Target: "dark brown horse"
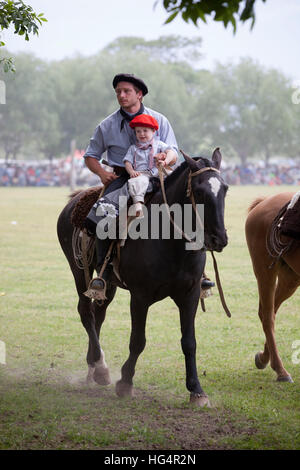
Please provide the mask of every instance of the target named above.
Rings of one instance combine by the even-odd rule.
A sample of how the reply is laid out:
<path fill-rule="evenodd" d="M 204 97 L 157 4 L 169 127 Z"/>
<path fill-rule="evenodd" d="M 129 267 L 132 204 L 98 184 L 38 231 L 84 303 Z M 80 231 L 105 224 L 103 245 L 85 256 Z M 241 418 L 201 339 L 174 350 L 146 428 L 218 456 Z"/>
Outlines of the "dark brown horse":
<path fill-rule="evenodd" d="M 193 195 L 195 204 L 203 204 L 205 213 L 204 226 L 204 248 L 193 250 L 186 250 L 186 239 L 172 236 L 168 240 L 162 237 L 145 239 L 140 238 L 136 239 L 128 238 L 121 251 L 120 264 L 120 274 L 131 294 L 130 306 L 132 325 L 128 358 L 121 369 L 121 378 L 116 385 L 116 391 L 119 396 L 131 395 L 133 391 L 133 379 L 136 363 L 146 344 L 145 330 L 147 314 L 150 305 L 169 296 L 174 300 L 179 310 L 182 336 L 181 342 L 186 364 L 186 385 L 191 395 L 191 401 L 203 406 L 209 403 L 208 398 L 202 389 L 198 379 L 196 364 L 196 346 L 194 320 L 200 298 L 200 281 L 205 263 L 206 249 L 220 252 L 227 245 L 227 237 L 224 225 L 224 203 L 227 187 L 220 175 L 221 154 L 217 148 L 213 153 L 212 161 L 203 158 L 195 159 L 185 156 L 186 161 L 165 179 L 165 194 L 170 205 L 179 204 L 182 208 L 186 204 L 191 204 L 191 200 L 187 193 Z M 89 338 L 87 361 L 89 369 L 88 378 L 93 379 L 98 383 L 104 385 L 110 382 L 109 373 L 99 341 L 100 330 L 106 314 L 107 307 L 114 297 L 116 288 L 110 281 L 106 294 L 107 298 L 102 305 L 97 301 L 92 301 L 83 294 L 87 288 L 83 271 L 79 269 L 75 261 L 72 246 L 72 237 L 74 230 L 71 221 L 71 215 L 81 193 L 70 200 L 59 216 L 57 228 L 59 241 L 68 261 L 73 274 L 79 298 L 78 311 Z M 158 190 L 151 199 L 151 204 L 162 204 L 164 200 L 162 191 Z M 148 214 L 149 233 L 151 233 L 151 210 Z M 90 266 L 90 277 L 95 267 L 95 259 Z M 195 223 L 195 212 L 193 218 Z"/>
<path fill-rule="evenodd" d="M 266 367 L 269 361 L 274 371 L 276 372 L 278 381 L 292 382 L 293 381 L 291 376 L 284 367 L 276 345 L 274 329 L 275 325 L 275 317 L 280 305 L 294 293 L 300 284 L 300 245 L 296 243 L 292 245 L 282 256 L 277 259 L 272 259 L 267 248 L 267 239 L 269 231 L 273 221 L 282 207 L 290 201 L 294 193 L 282 193 L 270 197 L 257 199 L 250 207 L 245 228 L 248 247 L 251 257 L 254 271 L 257 281 L 259 296 L 259 309 L 258 313 L 261 321 L 266 338 L 265 346 L 263 352 L 258 352 L 255 357 L 255 363 L 258 369 L 262 369 Z M 282 240 L 288 242 L 292 240 L 287 237 L 283 237 Z"/>

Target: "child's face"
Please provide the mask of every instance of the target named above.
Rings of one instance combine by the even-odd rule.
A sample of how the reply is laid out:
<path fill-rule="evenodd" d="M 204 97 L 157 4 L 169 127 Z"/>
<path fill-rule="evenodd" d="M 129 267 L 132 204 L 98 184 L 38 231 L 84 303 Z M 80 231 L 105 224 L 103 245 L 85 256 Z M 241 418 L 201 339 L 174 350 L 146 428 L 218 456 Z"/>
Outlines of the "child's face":
<path fill-rule="evenodd" d="M 155 132 L 155 130 L 147 127 L 136 127 L 135 130 L 136 137 L 139 142 L 146 142 L 151 140 Z"/>

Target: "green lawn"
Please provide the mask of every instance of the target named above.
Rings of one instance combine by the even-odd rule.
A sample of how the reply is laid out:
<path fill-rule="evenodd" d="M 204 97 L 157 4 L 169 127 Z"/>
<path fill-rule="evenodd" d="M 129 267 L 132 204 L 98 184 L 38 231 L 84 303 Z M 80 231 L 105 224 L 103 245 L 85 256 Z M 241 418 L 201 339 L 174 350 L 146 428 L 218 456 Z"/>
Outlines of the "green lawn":
<path fill-rule="evenodd" d="M 136 398 L 122 400 L 115 395 L 114 384 L 107 387 L 85 384 L 87 336 L 77 313 L 77 298 L 72 275 L 56 238 L 56 219 L 67 200 L 68 188 L 0 188 L 0 213 L 1 217 L 0 250 L 1 267 L 0 290 L 0 340 L 6 345 L 6 364 L 0 364 L 0 449 L 300 449 L 299 408 L 300 365 L 292 363 L 292 342 L 300 340 L 299 319 L 299 297 L 298 292 L 281 307 L 277 320 L 276 329 L 278 347 L 286 368 L 292 375 L 294 383 L 277 383 L 274 371 L 269 367 L 261 371 L 254 367 L 254 354 L 263 348 L 264 336 L 257 314 L 257 288 L 245 241 L 244 226 L 248 206 L 255 197 L 291 189 L 286 187 L 230 187 L 227 198 L 226 216 L 229 244 L 223 253 L 216 255 L 226 300 L 233 316 L 229 320 L 223 311 L 216 288 L 213 296 L 206 300 L 206 313 L 199 309 L 196 321 L 198 370 L 201 383 L 214 408 L 198 409 L 189 406 L 185 382 L 184 360 L 180 345 L 179 315 L 174 303 L 168 299 L 151 306 L 147 324 L 147 345 L 137 364 L 134 382 Z M 120 289 L 110 307 L 102 331 L 102 344 L 114 383 L 120 376 L 120 369 L 127 357 L 130 331 L 129 293 Z M 207 273 L 214 278 L 211 260 L 208 256 Z"/>

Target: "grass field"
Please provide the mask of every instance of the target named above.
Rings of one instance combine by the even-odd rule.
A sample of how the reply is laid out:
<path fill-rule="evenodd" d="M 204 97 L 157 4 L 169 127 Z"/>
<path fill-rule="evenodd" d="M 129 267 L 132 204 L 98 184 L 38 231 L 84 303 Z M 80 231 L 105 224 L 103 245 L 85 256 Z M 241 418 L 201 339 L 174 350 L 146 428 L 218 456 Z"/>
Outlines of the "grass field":
<path fill-rule="evenodd" d="M 67 199 L 68 188 L 0 188 L 0 217 L 1 223 L 0 246 L 1 271 L 0 288 L 0 340 L 6 345 L 6 364 L 0 364 L 0 449 L 275 449 L 300 449 L 300 399 L 299 395 L 300 365 L 292 362 L 292 342 L 300 340 L 299 319 L 299 297 L 298 292 L 282 306 L 277 321 L 277 344 L 286 368 L 292 375 L 294 383 L 277 383 L 275 373 L 269 366 L 263 371 L 254 367 L 254 354 L 263 348 L 264 336 L 257 314 L 257 288 L 245 242 L 244 225 L 248 205 L 255 197 L 291 189 L 282 187 L 231 187 L 227 195 L 226 216 L 229 244 L 217 258 L 226 300 L 233 316 L 229 320 L 223 311 L 216 288 L 213 296 L 206 300 L 206 312 L 198 311 L 196 321 L 198 370 L 201 383 L 212 403 L 212 409 L 196 409 L 188 404 L 189 396 L 185 386 L 184 360 L 180 345 L 179 314 L 172 300 L 166 299 L 150 308 L 147 325 L 147 345 L 137 364 L 135 379 L 135 398 L 122 400 L 115 395 L 114 384 L 107 387 L 85 384 L 87 336 L 77 313 L 77 299 L 72 275 L 56 238 L 56 220 Z M 120 289 L 110 307 L 102 331 L 102 344 L 114 383 L 120 376 L 120 369 L 127 357 L 130 325 L 128 292 Z M 213 278 L 212 262 L 209 256 L 206 272 Z"/>

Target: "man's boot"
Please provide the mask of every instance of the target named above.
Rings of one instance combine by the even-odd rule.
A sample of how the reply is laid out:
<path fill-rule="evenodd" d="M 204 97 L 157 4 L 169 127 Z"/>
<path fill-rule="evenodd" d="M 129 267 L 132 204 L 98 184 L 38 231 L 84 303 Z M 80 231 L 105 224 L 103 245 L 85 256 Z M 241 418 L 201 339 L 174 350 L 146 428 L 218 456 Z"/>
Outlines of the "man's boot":
<path fill-rule="evenodd" d="M 99 275 L 90 282 L 88 290 L 85 294 L 86 296 L 88 292 L 91 295 L 87 295 L 90 297 L 97 300 L 105 300 L 106 298 L 106 292 L 107 284 L 109 281 L 113 268 L 111 264 L 108 264 L 105 269 L 100 278 Z"/>
<path fill-rule="evenodd" d="M 97 277 L 93 278 L 90 283 L 88 289 L 84 294 L 88 297 L 98 300 L 106 300 L 106 288 L 113 269 L 112 265 L 110 263 L 110 259 L 106 260 L 108 253 L 112 240 L 107 239 L 105 240 L 99 240 L 96 236 L 96 251 L 97 263 L 96 267 Z M 106 266 L 102 274 L 101 272 L 104 262 L 107 262 Z"/>
<path fill-rule="evenodd" d="M 209 289 L 215 286 L 215 283 L 208 278 L 207 277 L 205 273 L 203 273 L 201 280 L 201 289 Z"/>

